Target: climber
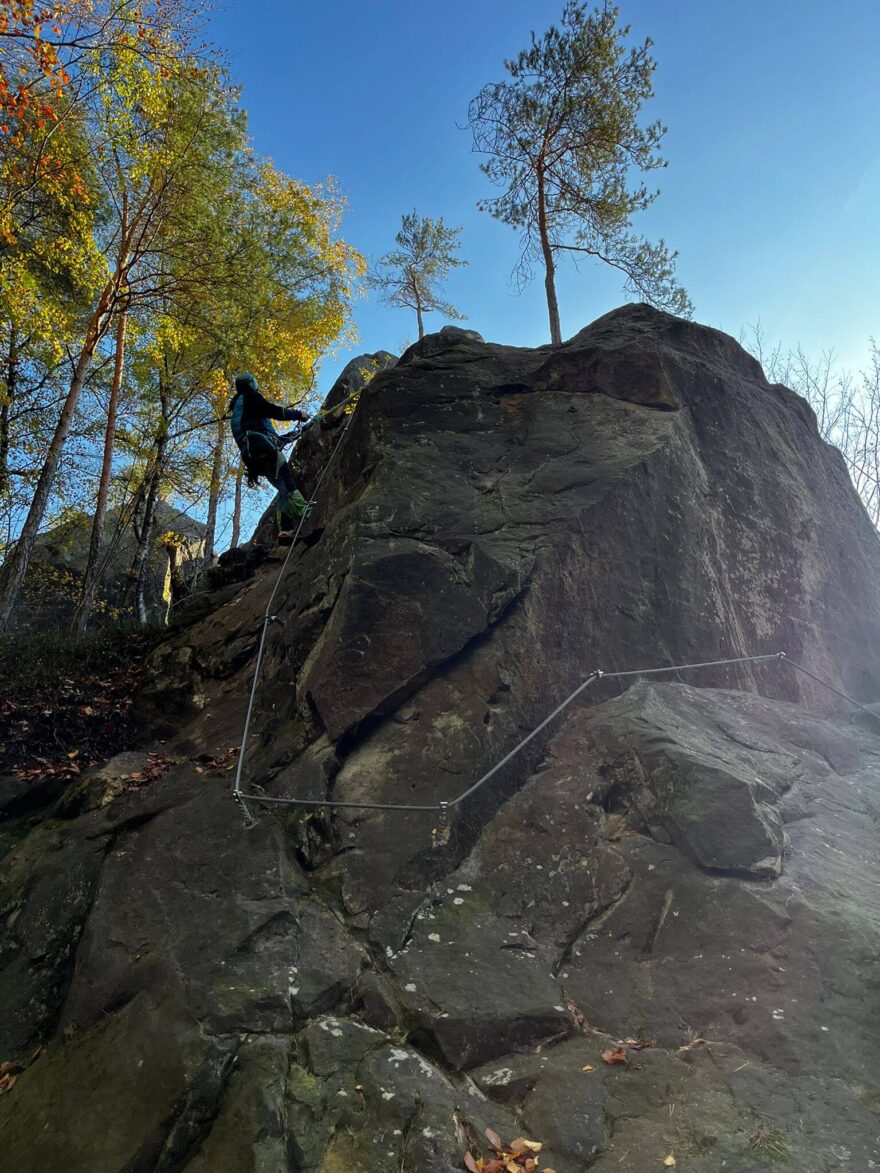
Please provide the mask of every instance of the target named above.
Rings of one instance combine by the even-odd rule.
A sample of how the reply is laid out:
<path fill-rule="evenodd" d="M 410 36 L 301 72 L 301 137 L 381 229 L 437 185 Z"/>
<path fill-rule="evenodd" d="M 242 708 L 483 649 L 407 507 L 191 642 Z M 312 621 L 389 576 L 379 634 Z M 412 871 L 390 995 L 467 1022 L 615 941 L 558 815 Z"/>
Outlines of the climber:
<path fill-rule="evenodd" d="M 278 435 L 270 420 L 293 421 L 303 423 L 303 432 L 311 423 L 308 416 L 297 408 L 280 406 L 272 403 L 263 396 L 253 375 L 245 374 L 235 378 L 235 395 L 231 403 L 231 429 L 242 456 L 250 487 L 255 487 L 264 476 L 278 492 L 278 505 L 276 516 L 280 539 L 288 536 L 283 530 L 282 514 L 290 524 L 308 515 L 311 505 L 298 490 L 293 472 L 283 453 L 283 443 L 291 437 Z"/>

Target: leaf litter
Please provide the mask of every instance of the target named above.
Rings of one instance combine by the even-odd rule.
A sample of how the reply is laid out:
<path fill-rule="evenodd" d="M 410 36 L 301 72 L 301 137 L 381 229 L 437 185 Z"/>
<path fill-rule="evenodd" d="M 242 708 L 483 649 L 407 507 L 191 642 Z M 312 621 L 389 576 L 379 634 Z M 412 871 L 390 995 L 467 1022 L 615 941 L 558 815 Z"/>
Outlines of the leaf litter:
<path fill-rule="evenodd" d="M 134 744 L 136 732 L 132 709 L 150 639 L 130 635 L 123 651 L 108 652 L 100 669 L 86 658 L 89 667 L 81 673 L 53 673 L 49 664 L 44 670 L 15 674 L 4 660 L 1 686 L 6 695 L 0 706 L 0 724 L 4 731 L 0 753 L 0 772 L 10 773 L 18 780 L 32 785 L 47 779 L 72 780 L 89 768 Z"/>
<path fill-rule="evenodd" d="M 488 1158 L 474 1156 L 469 1152 L 464 1155 L 464 1166 L 471 1173 L 555 1173 L 551 1168 L 541 1166 L 538 1156 L 543 1147 L 542 1143 L 519 1136 L 508 1144 L 503 1143 L 497 1133 L 487 1127 L 485 1134 L 494 1155 Z"/>

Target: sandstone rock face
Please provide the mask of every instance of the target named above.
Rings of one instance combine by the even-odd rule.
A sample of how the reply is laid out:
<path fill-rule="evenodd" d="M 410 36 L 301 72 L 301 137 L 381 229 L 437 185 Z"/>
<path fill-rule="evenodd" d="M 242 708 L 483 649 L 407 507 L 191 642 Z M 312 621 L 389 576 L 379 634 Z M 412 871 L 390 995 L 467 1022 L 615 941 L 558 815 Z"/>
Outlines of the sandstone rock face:
<path fill-rule="evenodd" d="M 357 356 L 348 362 L 325 399 L 324 408 L 328 410 L 336 407 L 355 392 L 363 388 L 369 380 L 380 371 L 393 366 L 398 359 L 387 350 Z"/>
<path fill-rule="evenodd" d="M 3 828 L 0 1056 L 26 1066 L 0 1102 L 0 1124 L 11 1169 L 116 1173 L 154 1170 L 448 1173 L 478 1150 L 484 1128 L 543 1141 L 542 1164 L 559 1172 L 661 1168 L 667 1156 L 694 1173 L 879 1169 L 880 725 L 850 722 L 841 699 L 782 661 L 601 681 L 452 814 L 447 836 L 432 813 L 277 807 L 246 830 L 231 800 L 231 770 L 197 764 L 239 742 L 263 613 L 278 582 L 243 775 L 247 790 L 273 796 L 428 806 L 462 793 L 597 666 L 609 672 L 786 651 L 793 660 L 866 704 L 880 700 L 880 544 L 836 454 L 819 440 L 811 411 L 723 334 L 635 305 L 603 317 L 562 347 L 527 350 L 488 344 L 470 330 L 431 334 L 368 383 L 345 432 L 310 430 L 295 456 L 308 491 L 343 435 L 300 547 L 241 559 L 235 576 L 188 611 L 153 658 L 140 706 L 176 767 L 143 792 L 117 791 L 111 763 L 60 803 L 36 811 L 15 799 Z M 611 1067 L 600 1056 L 625 1039 L 651 1044 Z"/>

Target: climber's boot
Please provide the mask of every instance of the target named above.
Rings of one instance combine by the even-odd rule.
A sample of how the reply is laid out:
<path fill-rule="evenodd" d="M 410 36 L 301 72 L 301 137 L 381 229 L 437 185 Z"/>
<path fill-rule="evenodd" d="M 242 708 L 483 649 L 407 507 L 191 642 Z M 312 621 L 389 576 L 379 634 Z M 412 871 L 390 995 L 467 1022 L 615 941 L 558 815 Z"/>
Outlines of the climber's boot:
<path fill-rule="evenodd" d="M 308 518 L 312 510 L 315 502 L 312 500 L 307 501 L 304 497 L 298 490 L 295 490 L 288 496 L 285 508 L 285 513 L 295 521 L 304 520 Z"/>
<path fill-rule="evenodd" d="M 279 507 L 276 512 L 277 539 L 278 545 L 290 545 L 295 534 L 303 522 L 307 520 L 315 504 L 314 500 L 307 501 L 298 490 L 294 490 L 286 499 L 283 509 Z"/>

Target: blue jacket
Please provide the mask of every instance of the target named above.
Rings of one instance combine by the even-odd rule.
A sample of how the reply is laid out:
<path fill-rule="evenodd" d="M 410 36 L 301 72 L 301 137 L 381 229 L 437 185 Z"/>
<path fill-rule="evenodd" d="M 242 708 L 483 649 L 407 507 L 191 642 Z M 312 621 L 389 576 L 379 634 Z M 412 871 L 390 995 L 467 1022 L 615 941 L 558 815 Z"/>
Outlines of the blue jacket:
<path fill-rule="evenodd" d="M 238 391 L 232 403 L 231 427 L 234 438 L 240 449 L 245 445 L 247 432 L 255 432 L 265 436 L 276 446 L 279 435 L 271 423 L 272 420 L 287 421 L 302 421 L 308 417 L 296 408 L 277 405 L 270 402 L 256 389 L 243 390 Z"/>

